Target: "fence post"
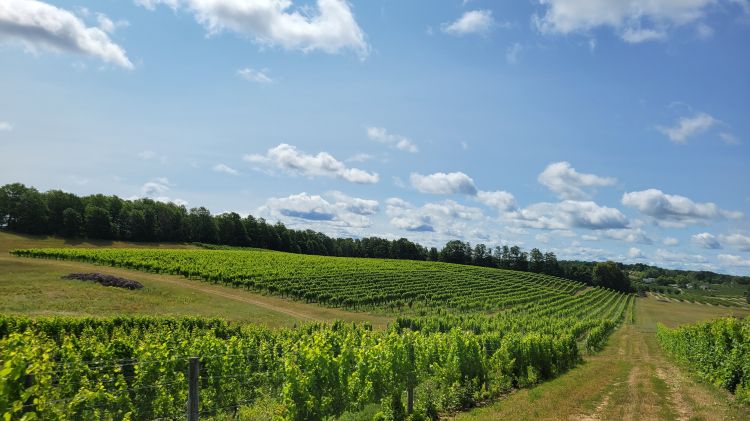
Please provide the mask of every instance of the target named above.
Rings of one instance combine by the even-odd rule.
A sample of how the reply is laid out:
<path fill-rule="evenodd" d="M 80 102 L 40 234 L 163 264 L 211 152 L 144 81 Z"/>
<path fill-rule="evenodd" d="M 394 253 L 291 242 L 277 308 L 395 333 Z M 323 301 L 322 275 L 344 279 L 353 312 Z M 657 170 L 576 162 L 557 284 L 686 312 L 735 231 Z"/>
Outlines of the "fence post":
<path fill-rule="evenodd" d="M 24 374 L 24 388 L 27 389 L 31 388 L 35 382 L 35 378 L 34 374 Z M 31 408 L 34 403 L 34 396 L 30 396 L 24 403 L 25 409 L 21 412 L 35 412 L 37 408 Z"/>
<path fill-rule="evenodd" d="M 199 400 L 198 381 L 200 369 L 199 357 L 189 357 L 188 378 L 188 384 L 189 388 L 188 395 L 188 402 L 187 417 L 188 421 L 198 421 L 199 417 Z"/>

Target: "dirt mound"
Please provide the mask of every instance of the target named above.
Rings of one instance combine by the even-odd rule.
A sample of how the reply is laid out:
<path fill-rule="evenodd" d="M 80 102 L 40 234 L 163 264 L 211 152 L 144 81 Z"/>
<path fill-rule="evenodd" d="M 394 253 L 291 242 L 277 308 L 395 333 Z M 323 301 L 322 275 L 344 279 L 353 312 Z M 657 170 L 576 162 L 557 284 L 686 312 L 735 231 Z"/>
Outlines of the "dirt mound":
<path fill-rule="evenodd" d="M 97 273 L 72 273 L 61 278 L 63 279 L 73 279 L 96 282 L 104 286 L 109 286 L 133 290 L 142 289 L 143 285 L 136 281 L 105 274 Z"/>

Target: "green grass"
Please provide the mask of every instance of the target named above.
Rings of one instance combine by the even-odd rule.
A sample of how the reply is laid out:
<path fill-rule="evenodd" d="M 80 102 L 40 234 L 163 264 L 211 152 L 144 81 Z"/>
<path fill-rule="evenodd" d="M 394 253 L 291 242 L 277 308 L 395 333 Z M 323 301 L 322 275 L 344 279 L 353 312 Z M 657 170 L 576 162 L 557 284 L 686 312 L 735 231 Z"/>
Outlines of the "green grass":
<path fill-rule="evenodd" d="M 664 303 L 651 297 L 637 300 L 635 321 L 625 325 L 611 336 L 607 347 L 600 353 L 586 358 L 582 365 L 557 378 L 528 389 L 517 391 L 485 407 L 458 414 L 453 420 L 517 420 L 540 419 L 560 420 L 579 419 L 652 419 L 671 420 L 680 418 L 700 420 L 750 419 L 750 408 L 737 402 L 726 392 L 712 385 L 708 385 L 681 371 L 664 358 L 655 336 L 656 323 L 660 322 L 673 326 L 729 315 L 743 316 L 750 314 L 747 310 L 678 302 Z M 669 384 L 677 380 L 679 384 Z"/>
<path fill-rule="evenodd" d="M 188 316 L 220 317 L 231 321 L 256 323 L 272 327 L 288 327 L 310 320 L 324 321 L 329 320 L 368 321 L 377 327 L 384 327 L 391 319 L 387 317 L 370 315 L 366 313 L 353 313 L 256 294 L 247 291 L 191 281 L 180 277 L 103 267 L 85 263 L 18 258 L 7 253 L 10 249 L 34 247 L 87 247 L 120 248 L 125 247 L 194 248 L 183 244 L 141 244 L 117 242 L 80 242 L 70 243 L 63 239 L 22 236 L 0 232 L 0 297 L 0 313 L 7 314 L 39 316 L 44 315 L 91 316 L 97 317 L 123 315 Z M 101 272 L 139 281 L 146 287 L 142 290 L 132 291 L 73 280 L 61 280 L 62 276 L 72 272 Z"/>

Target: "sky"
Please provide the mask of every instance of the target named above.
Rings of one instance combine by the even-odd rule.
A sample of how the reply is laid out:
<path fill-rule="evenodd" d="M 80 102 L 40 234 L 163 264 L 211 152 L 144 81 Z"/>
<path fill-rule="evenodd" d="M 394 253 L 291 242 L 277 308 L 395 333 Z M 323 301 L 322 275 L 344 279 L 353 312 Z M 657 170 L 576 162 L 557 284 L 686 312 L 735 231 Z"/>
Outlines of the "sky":
<path fill-rule="evenodd" d="M 750 0 L 537 0 L 506 2 L 471 0 L 420 1 L 366 0 L 1 0 L 0 5 L 0 183 L 21 182 L 44 191 L 57 188 L 79 194 L 106 193 L 128 198 L 144 197 L 209 208 L 213 213 L 233 211 L 337 236 L 407 238 L 428 246 L 440 246 L 450 239 L 553 251 L 562 259 L 607 260 L 749 275 L 750 265 Z"/>

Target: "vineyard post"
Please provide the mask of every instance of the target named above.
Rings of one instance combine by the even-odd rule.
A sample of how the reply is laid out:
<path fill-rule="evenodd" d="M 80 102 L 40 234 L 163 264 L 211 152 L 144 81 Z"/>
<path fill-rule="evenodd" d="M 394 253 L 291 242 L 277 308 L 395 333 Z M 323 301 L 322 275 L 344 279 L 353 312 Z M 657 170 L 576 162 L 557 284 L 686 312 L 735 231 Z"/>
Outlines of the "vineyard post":
<path fill-rule="evenodd" d="M 24 374 L 24 388 L 27 389 L 31 388 L 35 382 L 35 374 Z M 23 403 L 27 408 L 31 408 L 34 402 L 34 396 L 32 395 Z M 35 408 L 29 410 L 29 412 L 35 411 L 37 409 Z"/>
<path fill-rule="evenodd" d="M 188 383 L 189 387 L 188 396 L 188 404 L 187 417 L 188 421 L 198 421 L 199 407 L 198 380 L 200 369 L 199 357 L 189 357 L 188 378 Z"/>

